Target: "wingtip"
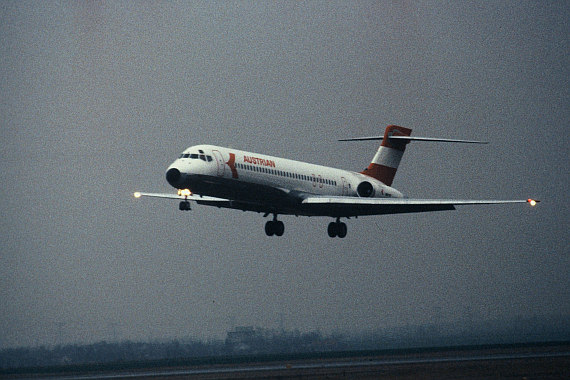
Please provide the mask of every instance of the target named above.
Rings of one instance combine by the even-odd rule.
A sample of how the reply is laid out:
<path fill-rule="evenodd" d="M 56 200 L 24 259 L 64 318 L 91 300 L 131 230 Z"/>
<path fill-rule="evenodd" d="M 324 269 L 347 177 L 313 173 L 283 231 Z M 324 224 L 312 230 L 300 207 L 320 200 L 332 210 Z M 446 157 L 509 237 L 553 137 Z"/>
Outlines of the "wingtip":
<path fill-rule="evenodd" d="M 534 207 L 535 206 L 541 201 L 539 200 L 529 198 L 528 200 L 527 198 L 527 201 L 530 205 Z"/>

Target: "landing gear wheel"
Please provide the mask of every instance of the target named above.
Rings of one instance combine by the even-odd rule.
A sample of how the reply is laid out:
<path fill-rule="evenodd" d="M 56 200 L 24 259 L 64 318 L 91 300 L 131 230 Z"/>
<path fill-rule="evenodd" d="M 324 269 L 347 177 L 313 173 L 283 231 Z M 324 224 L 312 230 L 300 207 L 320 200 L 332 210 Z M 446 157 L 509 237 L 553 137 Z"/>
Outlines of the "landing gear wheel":
<path fill-rule="evenodd" d="M 185 201 L 181 201 L 179 204 L 179 210 L 183 211 L 187 211 L 191 210 L 190 203 L 191 202 Z"/>
<path fill-rule="evenodd" d="M 265 225 L 265 232 L 267 236 L 272 236 L 275 234 L 274 227 L 274 222 L 272 221 L 267 221 Z"/>
<path fill-rule="evenodd" d="M 284 223 L 281 221 L 274 221 L 274 231 L 276 236 L 282 236 L 284 232 Z"/>
<path fill-rule="evenodd" d="M 329 237 L 333 238 L 337 236 L 337 223 L 333 222 L 329 223 L 327 231 Z"/>
<path fill-rule="evenodd" d="M 347 233 L 347 226 L 346 224 L 342 222 L 338 222 L 337 225 L 337 235 L 339 238 L 343 238 L 346 237 Z"/>

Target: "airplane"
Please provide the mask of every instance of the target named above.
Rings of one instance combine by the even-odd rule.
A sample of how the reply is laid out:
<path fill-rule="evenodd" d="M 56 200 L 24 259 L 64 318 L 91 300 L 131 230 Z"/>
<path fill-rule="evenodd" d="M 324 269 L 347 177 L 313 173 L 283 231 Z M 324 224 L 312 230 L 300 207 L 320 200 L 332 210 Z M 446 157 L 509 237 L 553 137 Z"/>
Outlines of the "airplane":
<path fill-rule="evenodd" d="M 284 223 L 277 219 L 278 215 L 324 216 L 333 218 L 327 229 L 328 236 L 343 238 L 347 235 L 347 226 L 340 218 L 356 218 L 360 216 L 454 210 L 455 206 L 466 205 L 525 203 L 535 206 L 539 201 L 534 199 L 514 200 L 486 200 L 422 199 L 408 198 L 391 186 L 406 147 L 411 141 L 444 142 L 482 144 L 488 143 L 481 141 L 415 137 L 411 136 L 411 129 L 389 124 L 381 136 L 347 138 L 338 141 L 353 141 L 382 140 L 381 144 L 368 167 L 360 172 L 349 171 L 287 159 L 212 145 L 198 145 L 187 148 L 166 170 L 166 181 L 177 190 L 177 194 L 135 192 L 134 197 L 139 198 L 144 196 L 179 200 L 179 210 L 191 210 L 190 201 L 204 205 L 263 213 L 265 218 L 272 214 L 273 218 L 265 223 L 266 236 L 282 236 L 284 232 Z"/>

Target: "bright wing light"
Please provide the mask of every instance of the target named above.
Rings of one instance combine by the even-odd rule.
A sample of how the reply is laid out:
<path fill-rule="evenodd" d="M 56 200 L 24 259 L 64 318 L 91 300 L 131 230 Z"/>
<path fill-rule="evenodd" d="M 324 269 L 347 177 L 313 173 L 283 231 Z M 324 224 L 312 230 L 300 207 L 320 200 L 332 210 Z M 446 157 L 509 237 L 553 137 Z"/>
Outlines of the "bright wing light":
<path fill-rule="evenodd" d="M 534 199 L 528 199 L 527 201 L 530 205 L 534 207 L 539 201 L 538 201 Z"/>
<path fill-rule="evenodd" d="M 190 190 L 188 189 L 179 189 L 178 191 L 178 195 L 187 197 L 191 195 L 192 194 Z"/>
<path fill-rule="evenodd" d="M 135 192 L 134 195 L 135 198 L 139 198 L 143 195 L 139 192 Z"/>

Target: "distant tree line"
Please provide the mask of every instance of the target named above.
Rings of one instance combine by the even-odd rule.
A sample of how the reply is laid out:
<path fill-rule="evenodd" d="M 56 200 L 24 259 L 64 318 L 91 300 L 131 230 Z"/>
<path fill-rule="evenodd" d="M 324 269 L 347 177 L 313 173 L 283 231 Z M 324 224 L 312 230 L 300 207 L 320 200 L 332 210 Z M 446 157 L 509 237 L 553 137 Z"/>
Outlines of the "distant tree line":
<path fill-rule="evenodd" d="M 393 349 L 398 348 L 517 343 L 549 341 L 570 341 L 570 327 L 568 316 L 518 319 L 509 321 L 500 320 L 442 325 L 402 326 L 397 328 L 385 329 L 358 335 L 349 335 L 337 334 L 324 335 L 319 332 L 278 331 L 252 327 L 239 327 L 227 333 L 226 339 L 205 342 L 196 340 L 175 340 L 168 342 L 101 342 L 93 344 L 27 348 L 16 348 L 0 350 L 0 374 L 9 369 L 22 368 L 85 365 L 93 364 L 146 362 L 196 358 L 206 358 L 285 354 Z"/>

